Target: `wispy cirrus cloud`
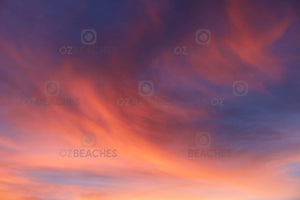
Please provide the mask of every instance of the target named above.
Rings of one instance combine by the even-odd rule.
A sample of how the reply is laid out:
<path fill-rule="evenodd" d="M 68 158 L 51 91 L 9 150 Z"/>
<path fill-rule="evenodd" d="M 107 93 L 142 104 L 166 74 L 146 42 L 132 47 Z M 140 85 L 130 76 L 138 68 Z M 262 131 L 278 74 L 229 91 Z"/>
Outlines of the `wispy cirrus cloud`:
<path fill-rule="evenodd" d="M 296 44 L 290 42 L 289 35 L 297 40 L 296 32 L 299 21 L 294 7 L 296 3 L 292 1 L 273 3 L 244 1 L 204 2 L 156 1 L 129 5 L 124 2 L 51 2 L 45 3 L 33 1 L 14 3 L 6 1 L 0 11 L 1 21 L 5 28 L 1 33 L 1 75 L 0 88 L 1 94 L 0 133 L 0 198 L 32 200 L 61 199 L 91 200 L 102 199 L 211 199 L 215 200 L 260 199 L 293 200 L 299 197 L 298 189 L 299 183 L 297 168 L 299 161 L 299 137 L 297 121 L 299 116 L 297 65 L 298 65 Z M 209 132 L 211 136 L 211 148 L 229 148 L 233 152 L 230 158 L 186 158 L 176 156 L 176 152 L 183 149 L 197 148 L 195 138 L 199 131 Z M 139 81 L 151 81 L 154 87 L 153 96 L 170 98 L 168 105 L 146 103 L 126 106 L 117 105 L 118 98 L 142 98 L 139 92 Z M 80 43 L 81 30 L 90 28 L 97 32 L 97 46 L 115 46 L 115 54 L 94 55 L 89 53 L 87 47 Z M 79 104 L 49 105 L 44 104 L 32 105 L 24 104 L 24 98 L 46 99 L 67 97 L 78 99 Z M 117 157 L 96 157 L 80 156 L 80 148 L 85 153 L 89 150 L 116 149 Z M 200 47 L 195 41 L 195 33 L 199 28 L 208 29 L 211 33 L 211 43 Z M 232 85 L 237 80 L 247 81 L 248 89 L 246 96 L 234 96 Z M 59 94 L 55 97 L 48 97 L 45 92 L 45 82 L 50 80 L 59 82 Z M 58 50 L 62 45 L 85 49 L 85 53 L 63 56 Z M 96 135 L 96 145 L 90 148 L 82 146 L 82 135 L 85 131 Z M 189 55 L 176 55 L 173 49 L 178 46 L 186 46 Z M 62 157 L 59 152 L 63 150 L 78 150 L 78 156 Z M 224 98 L 224 106 L 211 105 L 211 98 Z M 290 52 L 280 52 L 279 48 L 286 45 L 291 48 Z M 202 53 L 192 53 L 191 48 L 202 48 Z"/>

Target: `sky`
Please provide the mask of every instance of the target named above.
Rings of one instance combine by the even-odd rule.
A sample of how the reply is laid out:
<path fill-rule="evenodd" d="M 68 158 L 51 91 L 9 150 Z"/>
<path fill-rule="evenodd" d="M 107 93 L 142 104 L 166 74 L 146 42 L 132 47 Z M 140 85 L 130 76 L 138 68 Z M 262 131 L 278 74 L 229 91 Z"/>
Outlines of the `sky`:
<path fill-rule="evenodd" d="M 0 199 L 11 200 L 203 200 L 300 200 L 300 59 L 300 0 L 206 0 L 151 0 L 109 1 L 53 0 L 49 1 L 27 0 L 0 0 Z"/>

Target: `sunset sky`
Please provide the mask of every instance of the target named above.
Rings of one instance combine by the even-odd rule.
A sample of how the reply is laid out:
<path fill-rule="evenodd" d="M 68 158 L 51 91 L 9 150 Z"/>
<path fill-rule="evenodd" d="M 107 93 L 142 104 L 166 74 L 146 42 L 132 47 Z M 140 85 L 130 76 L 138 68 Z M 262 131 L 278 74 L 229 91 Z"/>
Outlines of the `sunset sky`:
<path fill-rule="evenodd" d="M 127 0 L 51 0 L 47 1 L 29 0 L 0 0 L 0 200 L 300 200 L 300 0 L 295 0 Z"/>

